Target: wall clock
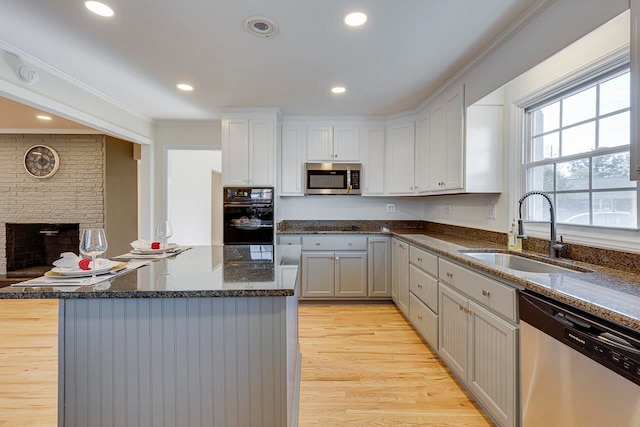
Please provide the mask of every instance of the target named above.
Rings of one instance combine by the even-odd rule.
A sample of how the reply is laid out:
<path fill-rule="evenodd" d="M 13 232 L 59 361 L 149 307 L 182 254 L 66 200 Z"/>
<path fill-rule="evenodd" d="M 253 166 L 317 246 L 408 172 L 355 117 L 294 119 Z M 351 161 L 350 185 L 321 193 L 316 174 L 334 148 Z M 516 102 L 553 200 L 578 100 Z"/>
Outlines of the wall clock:
<path fill-rule="evenodd" d="M 57 172 L 59 165 L 59 157 L 56 151 L 50 147 L 42 145 L 36 145 L 27 150 L 24 157 L 24 166 L 26 171 L 32 176 L 36 178 L 47 178 L 52 176 Z"/>

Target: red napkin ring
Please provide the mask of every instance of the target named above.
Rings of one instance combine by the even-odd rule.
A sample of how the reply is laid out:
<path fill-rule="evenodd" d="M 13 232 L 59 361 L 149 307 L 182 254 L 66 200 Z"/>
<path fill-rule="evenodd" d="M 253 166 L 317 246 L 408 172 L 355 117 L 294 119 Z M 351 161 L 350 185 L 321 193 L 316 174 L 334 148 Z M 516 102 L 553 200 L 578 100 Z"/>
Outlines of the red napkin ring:
<path fill-rule="evenodd" d="M 85 258 L 83 259 L 81 259 L 78 263 L 80 269 L 83 270 L 89 270 L 91 269 L 89 265 L 91 261 L 91 259 Z"/>
<path fill-rule="evenodd" d="M 152 242 L 151 245 L 151 249 L 155 250 L 160 249 L 160 242 Z"/>

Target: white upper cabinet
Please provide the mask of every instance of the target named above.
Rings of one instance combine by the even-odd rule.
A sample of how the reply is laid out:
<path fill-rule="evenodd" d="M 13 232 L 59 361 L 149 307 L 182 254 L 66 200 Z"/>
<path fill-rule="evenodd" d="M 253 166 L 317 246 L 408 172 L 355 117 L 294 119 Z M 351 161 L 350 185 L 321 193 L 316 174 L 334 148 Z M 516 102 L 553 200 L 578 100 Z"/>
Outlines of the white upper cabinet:
<path fill-rule="evenodd" d="M 430 153 L 429 140 L 429 116 L 428 111 L 418 115 L 416 123 L 415 161 L 415 190 L 417 194 L 422 194 L 430 192 L 430 161 L 429 157 Z"/>
<path fill-rule="evenodd" d="M 386 166 L 385 182 L 387 195 L 410 195 L 415 193 L 414 176 L 415 144 L 415 120 L 411 119 L 389 122 L 387 129 Z"/>
<path fill-rule="evenodd" d="M 362 180 L 364 184 L 362 188 L 362 195 L 384 195 L 385 169 L 385 126 L 379 126 L 377 127 L 366 127 L 362 129 L 361 134 L 362 160 Z"/>
<path fill-rule="evenodd" d="M 463 111 L 464 105 L 464 87 L 460 86 L 453 91 L 448 92 L 438 98 L 431 106 L 429 116 L 429 160 L 430 187 L 431 191 L 443 191 L 460 190 L 463 186 L 463 159 L 464 117 Z"/>
<path fill-rule="evenodd" d="M 276 149 L 278 110 L 274 109 L 234 109 L 223 109 L 222 128 L 222 178 L 224 186 L 265 186 L 274 187 L 276 180 Z"/>
<path fill-rule="evenodd" d="M 280 159 L 280 183 L 279 187 L 280 195 L 285 196 L 304 196 L 304 164 L 306 157 L 306 127 L 298 125 L 283 125 L 282 130 L 282 135 Z"/>
<path fill-rule="evenodd" d="M 307 161 L 342 162 L 356 162 L 360 161 L 360 151 L 359 126 L 314 126 L 307 127 Z"/>

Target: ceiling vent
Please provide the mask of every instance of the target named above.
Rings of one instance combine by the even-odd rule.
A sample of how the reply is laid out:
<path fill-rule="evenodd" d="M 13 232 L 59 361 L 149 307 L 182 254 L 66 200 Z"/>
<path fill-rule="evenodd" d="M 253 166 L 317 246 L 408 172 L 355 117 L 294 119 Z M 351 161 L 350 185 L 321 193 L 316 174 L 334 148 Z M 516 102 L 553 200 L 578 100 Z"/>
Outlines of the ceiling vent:
<path fill-rule="evenodd" d="M 257 36 L 267 38 L 273 36 L 277 33 L 277 27 L 276 23 L 272 20 L 268 18 L 259 16 L 255 16 L 249 18 L 245 20 L 245 28 L 251 33 Z"/>

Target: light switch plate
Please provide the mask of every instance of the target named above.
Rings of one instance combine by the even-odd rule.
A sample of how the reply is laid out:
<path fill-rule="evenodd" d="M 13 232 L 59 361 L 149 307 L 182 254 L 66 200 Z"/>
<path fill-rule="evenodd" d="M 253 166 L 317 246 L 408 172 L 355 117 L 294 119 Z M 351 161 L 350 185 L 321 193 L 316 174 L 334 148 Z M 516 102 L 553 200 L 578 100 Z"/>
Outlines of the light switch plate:
<path fill-rule="evenodd" d="M 489 219 L 496 219 L 496 205 L 494 204 L 490 204 L 486 206 L 486 218 Z"/>

